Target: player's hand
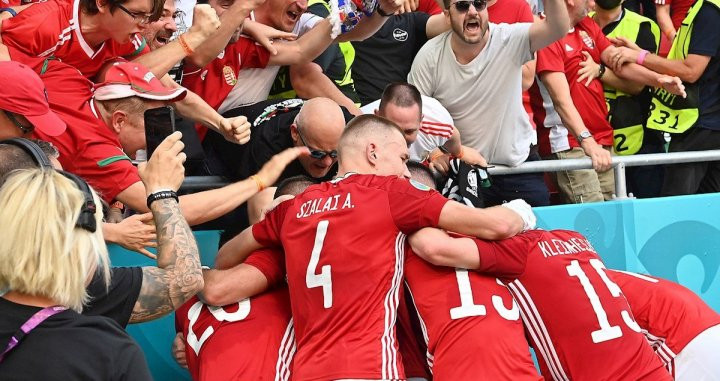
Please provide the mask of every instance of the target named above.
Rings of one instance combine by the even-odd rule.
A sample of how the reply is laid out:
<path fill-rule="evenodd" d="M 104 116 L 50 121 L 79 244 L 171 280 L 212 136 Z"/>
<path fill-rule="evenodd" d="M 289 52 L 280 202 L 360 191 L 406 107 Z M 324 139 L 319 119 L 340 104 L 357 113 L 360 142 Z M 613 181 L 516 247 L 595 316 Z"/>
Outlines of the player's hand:
<path fill-rule="evenodd" d="M 473 148 L 466 146 L 462 146 L 462 156 L 461 160 L 468 164 L 473 165 L 479 166 L 487 168 L 488 164 L 485 158 L 478 151 Z"/>
<path fill-rule="evenodd" d="M 156 255 L 148 251 L 146 247 L 157 247 L 157 238 L 152 213 L 148 212 L 143 214 L 136 214 L 129 217 L 114 225 L 116 230 L 116 238 L 112 241 L 128 250 L 134 251 L 144 255 L 152 259 L 157 259 Z"/>
<path fill-rule="evenodd" d="M 639 47 L 636 43 L 624 37 L 619 36 L 619 37 L 608 39 L 617 47 L 625 47 L 631 49 L 631 50 L 642 51 L 643 49 Z"/>
<path fill-rule="evenodd" d="M 251 129 L 251 125 L 245 116 L 238 116 L 236 117 L 219 119 L 218 128 L 226 140 L 238 144 L 246 144 L 250 139 Z"/>
<path fill-rule="evenodd" d="M 658 81 L 660 87 L 669 92 L 673 94 L 681 96 L 684 98 L 687 96 L 684 85 L 679 77 L 673 76 L 661 75 Z"/>
<path fill-rule="evenodd" d="M 171 352 L 172 356 L 179 365 L 184 368 L 188 369 L 186 354 L 185 349 L 185 345 L 184 336 L 182 332 L 178 332 L 175 337 L 172 344 L 171 348 Z"/>
<path fill-rule="evenodd" d="M 608 170 L 612 167 L 612 158 L 610 152 L 595 142 L 594 138 L 588 138 L 583 140 L 581 145 L 586 155 L 590 157 L 593 165 L 593 169 L 598 172 L 604 172 Z"/>
<path fill-rule="evenodd" d="M 297 39 L 297 35 L 292 33 L 284 32 L 263 24 L 250 20 L 246 20 L 243 25 L 243 33 L 249 36 L 258 43 L 262 45 L 272 55 L 277 55 L 277 48 L 273 45 L 273 41 L 278 39 L 292 41 Z"/>
<path fill-rule="evenodd" d="M 215 10 L 209 4 L 199 4 L 194 7 L 193 16 L 193 21 L 192 25 L 188 31 L 188 33 L 198 34 L 203 37 L 203 40 L 212 35 L 220 26 L 220 21 Z"/>
<path fill-rule="evenodd" d="M 261 183 L 266 186 L 270 186 L 276 182 L 288 164 L 301 156 L 306 156 L 310 154 L 308 148 L 303 146 L 304 147 L 295 147 L 287 149 L 275 155 L 267 162 L 263 166 L 257 174 L 255 175 Z"/>
<path fill-rule="evenodd" d="M 436 171 L 444 176 L 448 173 L 450 167 L 449 163 L 450 157 L 448 154 L 444 154 L 437 148 L 428 154 L 427 162 L 430 169 Z"/>
<path fill-rule="evenodd" d="M 584 81 L 586 88 L 593 80 L 599 76 L 599 69 L 600 65 L 596 63 L 588 52 L 583 50 L 582 53 L 586 59 L 579 64 L 581 68 L 578 72 L 579 76 L 577 80 L 578 83 Z"/>
<path fill-rule="evenodd" d="M 145 185 L 147 195 L 159 190 L 170 189 L 174 191 L 178 190 L 184 179 L 184 174 L 185 170 L 183 164 L 186 159 L 186 155 L 183 151 L 184 145 L 181 140 L 182 132 L 176 131 L 162 141 L 148 161 L 139 165 L 138 170 L 141 179 Z"/>

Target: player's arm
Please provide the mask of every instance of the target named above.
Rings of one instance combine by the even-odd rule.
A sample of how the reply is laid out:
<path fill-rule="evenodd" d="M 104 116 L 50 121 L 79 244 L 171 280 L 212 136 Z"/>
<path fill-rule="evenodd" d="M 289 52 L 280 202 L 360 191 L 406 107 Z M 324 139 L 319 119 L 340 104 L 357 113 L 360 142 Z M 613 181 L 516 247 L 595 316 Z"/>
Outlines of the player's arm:
<path fill-rule="evenodd" d="M 566 35 L 570 27 L 570 20 L 564 0 L 545 0 L 544 5 L 545 19 L 538 19 L 533 22 L 529 30 L 530 50 L 534 52 L 539 50 L 547 46 Z"/>
<path fill-rule="evenodd" d="M 442 229 L 489 240 L 496 240 L 510 237 L 524 230 L 534 228 L 535 224 L 535 217 L 529 205 L 522 200 L 514 200 L 509 203 L 489 208 L 477 209 L 452 201 L 447 202 L 441 210 L 438 225 Z"/>
<path fill-rule="evenodd" d="M 444 231 L 433 228 L 425 228 L 415 233 L 408 238 L 414 253 L 430 263 L 440 266 L 463 268 L 476 270 L 487 275 L 512 278 L 521 275 L 525 270 L 527 258 L 532 240 L 524 235 L 519 235 L 503 241 L 496 242 L 464 237 L 453 237 Z"/>
<path fill-rule="evenodd" d="M 215 268 L 220 270 L 232 268 L 242 262 L 254 251 L 262 248 L 263 247 L 255 238 L 253 232 L 253 225 L 245 229 L 239 234 L 223 245 L 218 252 L 215 261 Z"/>
<path fill-rule="evenodd" d="M 236 208 L 259 191 L 258 183 L 252 177 L 221 188 L 180 196 L 180 205 L 183 215 L 191 226 L 212 220 L 228 213 Z M 306 147 L 294 147 L 286 150 L 276 155 L 262 167 L 256 176 L 265 184 L 273 184 L 278 178 L 287 165 L 299 156 L 308 153 Z M 140 181 L 123 190 L 115 198 L 138 212 L 144 212 L 148 211 L 146 204 L 146 194 L 145 187 Z"/>
<path fill-rule="evenodd" d="M 157 200 L 152 203 L 151 207 L 157 231 L 158 250 L 157 267 L 148 266 L 142 268 L 142 285 L 130 318 L 130 323 L 138 323 L 154 319 L 174 311 L 203 288 L 203 279 L 200 266 L 199 253 L 195 238 L 176 201 L 170 198 Z M 160 144 L 150 161 L 139 168 L 140 174 L 150 193 L 160 189 L 178 189 L 184 177 L 183 163 L 185 159 L 179 133 L 174 133 Z"/>
<path fill-rule="evenodd" d="M 221 270 L 216 269 L 204 270 L 203 274 L 205 286 L 202 291 L 198 296 L 205 304 L 216 306 L 222 306 L 240 301 L 244 299 L 261 293 L 268 289 L 269 285 L 267 277 L 259 270 L 255 267 L 251 265 L 241 263 L 232 268 Z"/>
<path fill-rule="evenodd" d="M 153 51 L 141 55 L 133 60 L 149 69 L 156 77 L 160 78 L 166 75 L 175 65 L 186 57 L 188 53 L 187 48 L 193 51 L 200 48 L 207 38 L 211 36 L 220 26 L 220 22 L 214 10 L 208 4 L 195 5 L 193 16 L 193 25 L 188 31 L 173 41 L 162 47 Z M 183 47 L 182 42 L 186 43 L 188 47 Z"/>
<path fill-rule="evenodd" d="M 307 63 L 292 65 L 289 70 L 292 87 L 300 98 L 309 99 L 316 97 L 325 97 L 331 99 L 340 105 L 345 107 L 351 113 L 355 115 L 361 115 L 362 113 L 355 103 L 338 89 L 332 81 L 323 72 L 321 66 L 313 62 L 307 62 Z"/>

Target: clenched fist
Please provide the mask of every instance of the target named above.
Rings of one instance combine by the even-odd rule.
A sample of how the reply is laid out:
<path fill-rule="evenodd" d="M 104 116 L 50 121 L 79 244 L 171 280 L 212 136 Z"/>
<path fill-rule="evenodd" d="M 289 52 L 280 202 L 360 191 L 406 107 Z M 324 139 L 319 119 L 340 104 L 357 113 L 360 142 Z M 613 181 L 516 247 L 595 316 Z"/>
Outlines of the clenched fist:
<path fill-rule="evenodd" d="M 220 26 L 220 21 L 214 9 L 208 4 L 201 4 L 194 7 L 192 27 L 189 29 L 188 33 L 198 33 L 205 39 L 214 33 Z"/>

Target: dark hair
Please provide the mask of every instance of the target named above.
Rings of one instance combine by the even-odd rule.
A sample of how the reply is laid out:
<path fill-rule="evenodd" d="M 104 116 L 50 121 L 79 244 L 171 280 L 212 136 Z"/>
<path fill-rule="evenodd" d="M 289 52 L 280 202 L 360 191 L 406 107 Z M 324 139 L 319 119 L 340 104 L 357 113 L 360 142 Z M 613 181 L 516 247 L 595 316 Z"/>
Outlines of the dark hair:
<path fill-rule="evenodd" d="M 304 175 L 297 175 L 285 179 L 280 182 L 277 186 L 274 196 L 274 198 L 285 195 L 291 195 L 295 196 L 301 193 L 308 187 L 312 185 L 318 184 L 318 181 L 308 176 Z"/>
<path fill-rule="evenodd" d="M 445 8 L 445 9 L 449 9 L 451 4 L 451 0 L 443 0 L 443 4 Z"/>
<path fill-rule="evenodd" d="M 40 166 L 30 154 L 23 149 L 17 146 L 9 144 L 0 144 L 0 186 L 4 182 L 7 175 L 14 170 L 23 169 L 39 168 Z M 57 158 L 59 155 L 58 150 L 50 143 L 39 140 L 30 140 L 39 146 L 43 153 L 50 158 Z"/>
<path fill-rule="evenodd" d="M 408 169 L 411 175 L 411 179 L 421 183 L 430 187 L 436 190 L 439 188 L 439 179 L 435 172 L 434 172 L 429 168 L 421 163 L 416 161 L 408 161 L 407 164 Z"/>
<path fill-rule="evenodd" d="M 96 0 L 80 0 L 80 7 L 83 12 L 89 15 L 94 15 L 100 12 L 96 4 Z M 163 9 L 165 0 L 152 0 L 153 6 L 151 13 L 150 23 L 159 20 L 162 14 Z M 108 5 L 111 13 L 114 13 L 118 8 L 118 4 L 124 4 L 129 0 L 103 0 L 104 4 Z"/>
<path fill-rule="evenodd" d="M 422 98 L 418 89 L 412 84 L 400 82 L 395 82 L 389 84 L 384 88 L 378 109 L 380 112 L 384 112 L 385 107 L 390 103 L 400 107 L 410 107 L 416 105 L 422 110 Z"/>

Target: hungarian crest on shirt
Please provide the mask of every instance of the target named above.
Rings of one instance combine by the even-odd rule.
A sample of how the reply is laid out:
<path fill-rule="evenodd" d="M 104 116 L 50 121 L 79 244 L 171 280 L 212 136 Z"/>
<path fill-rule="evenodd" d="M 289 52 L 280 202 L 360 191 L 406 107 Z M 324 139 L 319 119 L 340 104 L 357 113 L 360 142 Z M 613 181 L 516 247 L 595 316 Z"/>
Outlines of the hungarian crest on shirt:
<path fill-rule="evenodd" d="M 223 69 L 223 76 L 225 80 L 228 85 L 233 86 L 237 83 L 237 78 L 233 69 L 229 66 L 224 66 Z"/>

